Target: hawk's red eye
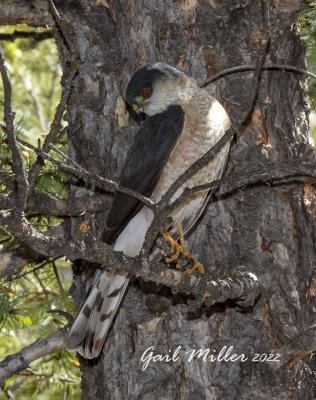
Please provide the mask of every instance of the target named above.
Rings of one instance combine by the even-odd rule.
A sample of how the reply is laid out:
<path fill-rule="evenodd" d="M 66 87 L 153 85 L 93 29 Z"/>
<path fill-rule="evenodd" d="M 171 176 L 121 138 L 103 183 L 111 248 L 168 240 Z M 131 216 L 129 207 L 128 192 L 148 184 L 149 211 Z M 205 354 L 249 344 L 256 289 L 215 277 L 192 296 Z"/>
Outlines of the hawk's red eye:
<path fill-rule="evenodd" d="M 145 88 L 141 90 L 140 95 L 141 98 L 148 98 L 150 95 L 150 90 L 149 88 Z"/>

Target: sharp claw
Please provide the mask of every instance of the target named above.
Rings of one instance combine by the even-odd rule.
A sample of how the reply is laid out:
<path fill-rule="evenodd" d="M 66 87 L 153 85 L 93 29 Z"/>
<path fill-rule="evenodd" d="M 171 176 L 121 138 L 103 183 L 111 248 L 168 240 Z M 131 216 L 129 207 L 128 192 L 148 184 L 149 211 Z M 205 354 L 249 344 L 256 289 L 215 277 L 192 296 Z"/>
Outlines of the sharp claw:
<path fill-rule="evenodd" d="M 166 230 L 161 231 L 164 239 L 170 243 L 170 253 L 173 253 L 176 247 L 176 251 L 174 255 L 168 258 L 164 258 L 167 263 L 171 263 L 179 258 L 180 253 L 182 253 L 184 257 L 191 259 L 195 262 L 192 268 L 185 270 L 185 273 L 192 274 L 194 270 L 198 269 L 201 274 L 204 274 L 204 269 L 203 264 L 196 260 L 194 256 L 188 252 L 185 242 L 184 237 L 181 226 L 178 222 L 177 224 L 178 232 L 179 236 L 180 244 L 177 243 Z M 180 269 L 181 268 L 180 264 L 176 264 L 176 268 Z"/>
<path fill-rule="evenodd" d="M 181 226 L 179 223 L 177 223 L 178 233 L 182 249 L 183 249 L 183 253 L 186 252 L 187 254 L 187 250 L 185 242 L 184 237 Z"/>
<path fill-rule="evenodd" d="M 168 263 L 170 263 L 178 259 L 181 251 L 181 246 L 177 243 L 175 241 L 174 245 L 176 246 L 176 252 L 173 256 L 169 258 L 165 258 L 165 261 Z M 170 250 L 171 253 L 174 250 Z"/>
<path fill-rule="evenodd" d="M 202 274 L 206 273 L 205 272 L 204 267 L 202 263 L 199 263 L 198 268 L 199 272 Z"/>
<path fill-rule="evenodd" d="M 194 259 L 194 263 L 193 267 L 184 271 L 184 272 L 188 274 L 192 274 L 195 269 L 198 269 L 201 274 L 204 274 L 205 271 L 204 270 L 203 264 L 199 262 L 195 259 L 193 258 L 191 259 Z"/>

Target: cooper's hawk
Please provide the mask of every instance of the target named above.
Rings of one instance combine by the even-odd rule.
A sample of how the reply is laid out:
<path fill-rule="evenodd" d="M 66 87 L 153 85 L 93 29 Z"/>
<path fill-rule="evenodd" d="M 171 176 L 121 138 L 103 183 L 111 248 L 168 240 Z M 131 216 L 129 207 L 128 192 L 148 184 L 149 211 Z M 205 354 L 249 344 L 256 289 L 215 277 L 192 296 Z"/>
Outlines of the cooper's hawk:
<path fill-rule="evenodd" d="M 230 125 L 229 117 L 218 101 L 199 88 L 196 81 L 173 67 L 162 63 L 155 63 L 146 66 L 135 73 L 128 85 L 126 95 L 127 103 L 138 113 L 145 113 L 148 117 L 139 129 L 128 152 L 120 177 L 120 184 L 149 197 L 156 203 L 182 173 L 209 150 L 223 135 Z M 87 299 L 78 314 L 70 330 L 66 345 L 69 350 L 76 350 L 86 358 L 94 358 L 99 355 L 111 324 L 128 284 L 128 277 L 125 273 L 103 271 L 98 277 Z M 136 199 L 117 192 L 108 216 L 106 226 L 101 239 L 107 243 L 113 245 L 114 250 L 121 251 L 130 256 L 136 256 L 141 250 L 146 232 L 153 220 L 153 212 Z M 195 194 L 176 209 L 171 216 L 173 222 L 164 229 L 177 236 L 177 226 L 181 226 L 184 234 L 191 228 L 203 211 L 209 196 L 209 190 L 204 190 Z M 226 144 L 215 158 L 206 166 L 201 169 L 180 188 L 176 192 L 171 201 L 181 195 L 185 187 L 192 187 L 218 179 L 222 175 L 230 145 Z"/>

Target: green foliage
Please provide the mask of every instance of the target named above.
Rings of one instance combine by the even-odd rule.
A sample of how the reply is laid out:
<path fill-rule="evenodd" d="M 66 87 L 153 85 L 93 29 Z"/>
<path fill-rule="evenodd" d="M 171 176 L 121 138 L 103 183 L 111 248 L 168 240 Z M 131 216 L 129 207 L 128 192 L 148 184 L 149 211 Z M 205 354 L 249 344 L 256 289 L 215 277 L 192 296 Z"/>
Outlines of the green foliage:
<path fill-rule="evenodd" d="M 68 180 L 68 175 L 60 170 L 57 166 L 49 161 L 45 161 L 45 164 L 41 171 L 37 180 L 36 188 L 36 193 L 41 193 L 48 194 L 54 197 L 61 198 L 67 198 L 67 194 L 66 184 Z M 66 154 L 68 153 L 68 146 L 65 144 L 57 146 L 61 151 Z M 55 159 L 59 159 L 63 161 L 61 157 L 57 152 L 51 151 L 50 153 Z"/>
<path fill-rule="evenodd" d="M 22 134 L 36 145 L 39 137 L 44 138 L 48 131 L 50 123 L 54 116 L 56 106 L 60 97 L 61 91 L 60 78 L 61 72 L 56 47 L 51 40 L 38 41 L 33 39 L 17 39 L 12 42 L 1 42 L 12 84 L 13 92 L 12 106 L 16 113 L 16 121 L 24 121 L 20 125 L 20 130 L 24 133 Z M 0 29 L 1 33 L 12 33 L 15 31 L 44 31 L 40 28 L 34 29 L 24 25 L 20 25 L 12 27 L 3 27 Z"/>
<path fill-rule="evenodd" d="M 11 330 L 15 335 L 19 335 L 19 329 L 31 324 L 31 319 L 22 308 L 23 304 L 23 293 L 16 294 L 14 290 L 9 287 L 1 286 L 0 289 L 0 331 L 5 330 L 8 335 Z"/>
<path fill-rule="evenodd" d="M 24 371 L 21 376 L 17 376 L 14 383 L 10 385 L 11 392 L 12 390 L 17 398 L 25 399 L 46 400 L 74 399 L 75 400 L 80 399 L 80 393 L 79 389 L 80 381 L 80 376 L 78 373 L 78 362 L 72 358 L 70 354 L 65 351 L 59 351 L 39 362 L 35 362 L 33 366 Z"/>
<path fill-rule="evenodd" d="M 61 73 L 57 52 L 53 39 L 40 41 L 33 39 L 17 39 L 12 42 L 1 42 L 9 73 L 13 90 L 12 107 L 16 114 L 15 121 L 15 131 L 16 135 L 36 146 L 39 140 L 44 141 L 54 116 L 56 107 L 61 96 L 61 87 L 60 83 Z M 45 193 L 58 198 L 67 198 L 67 193 L 66 187 L 67 175 L 59 170 L 55 165 L 46 161 L 38 177 L 35 192 L 40 193 Z M 5 138 L 4 132 L 0 131 L 0 170 L 13 185 L 13 179 L 10 154 Z M 28 173 L 37 158 L 34 152 L 20 145 L 25 169 Z M 41 28 L 34 29 L 24 25 L 0 28 L 0 32 L 9 34 L 15 31 L 35 32 L 44 32 Z M 0 91 L 0 113 L 3 113 L 3 90 Z M 67 154 L 67 145 L 64 141 L 57 146 Z M 0 193 L 7 193 L 6 187 L 2 184 L 0 188 Z M 2 85 L 1 80 L 0 89 Z"/>
<path fill-rule="evenodd" d="M 63 258 L 54 262 L 50 262 L 38 269 L 33 271 L 35 266 L 31 265 L 19 272 L 21 277 L 10 282 L 3 281 L 0 290 L 0 319 L 1 323 L 0 356 L 2 358 L 9 354 L 14 353 L 39 338 L 47 337 L 63 327 L 66 323 L 65 318 L 59 314 L 58 310 L 66 311 L 70 313 L 74 312 L 72 300 L 68 293 L 71 275 L 68 264 Z M 79 364 L 73 355 L 63 350 L 35 362 L 26 370 L 17 375 L 14 380 L 9 380 L 8 386 L 17 398 L 30 399 L 79 399 L 80 392 L 79 388 L 80 378 Z"/>
<path fill-rule="evenodd" d="M 74 313 L 73 303 L 68 291 L 71 281 L 71 265 L 62 258 L 38 267 L 33 264 L 26 266 L 13 281 L 0 280 L 0 360 L 19 351 L 39 338 L 45 338 L 64 327 L 68 321 L 57 310 Z M 61 94 L 60 78 L 61 74 L 56 47 L 53 40 L 37 41 L 33 39 L 17 39 L 12 42 L 2 42 L 1 46 L 6 59 L 13 90 L 12 108 L 16 115 L 14 128 L 16 135 L 37 147 L 38 139 L 43 143 L 48 132 Z M 79 364 L 74 355 L 64 350 L 55 353 L 31 364 L 29 368 L 5 382 L 4 390 L 10 390 L 17 399 L 55 400 L 80 398 L 80 375 Z M 68 176 L 51 163 L 46 161 L 36 181 L 35 193 L 43 193 L 52 197 L 67 198 L 66 184 Z M 11 162 L 11 156 L 6 140 L 5 134 L 0 128 L 0 193 L 10 193 L 14 187 L 14 179 Z M 26 216 L 38 231 L 46 231 L 63 222 L 60 218 L 33 213 Z M 19 144 L 25 170 L 28 174 L 38 158 L 33 151 Z M 20 242 L 11 236 L 5 226 L 0 226 L 0 248 L 11 248 Z M 24 26 L 0 28 L 1 33 L 10 33 L 17 30 L 26 31 L 44 31 Z M 62 136 L 57 146 L 62 152 L 67 153 L 68 149 L 66 138 Z M 3 97 L 2 82 L 0 79 L 0 122 L 3 114 Z M 6 398 L 4 392 L 0 388 L 0 398 Z M 60 159 L 60 155 L 50 152 L 54 157 Z"/>

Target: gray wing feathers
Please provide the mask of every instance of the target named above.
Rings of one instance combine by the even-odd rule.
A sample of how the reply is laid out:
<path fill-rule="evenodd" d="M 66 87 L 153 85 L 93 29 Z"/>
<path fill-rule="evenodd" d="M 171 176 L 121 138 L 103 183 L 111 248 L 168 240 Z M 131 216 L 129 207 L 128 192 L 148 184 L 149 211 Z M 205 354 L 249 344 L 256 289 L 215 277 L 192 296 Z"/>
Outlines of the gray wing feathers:
<path fill-rule="evenodd" d="M 182 132 L 184 124 L 184 112 L 180 106 L 176 105 L 172 105 L 164 112 L 151 117 L 146 120 L 137 133 L 127 155 L 120 177 L 120 184 L 148 197 L 151 195 L 174 148 Z M 136 199 L 117 191 L 107 218 L 106 227 L 100 239 L 109 244 L 113 243 L 114 241 L 130 220 L 144 205 Z"/>
<path fill-rule="evenodd" d="M 126 274 L 112 273 L 104 271 L 97 280 L 86 301 L 80 310 L 68 335 L 65 347 L 70 351 L 78 351 L 84 357 L 89 359 L 97 357 L 101 350 L 107 334 L 125 291 L 128 284 L 128 279 Z"/>

